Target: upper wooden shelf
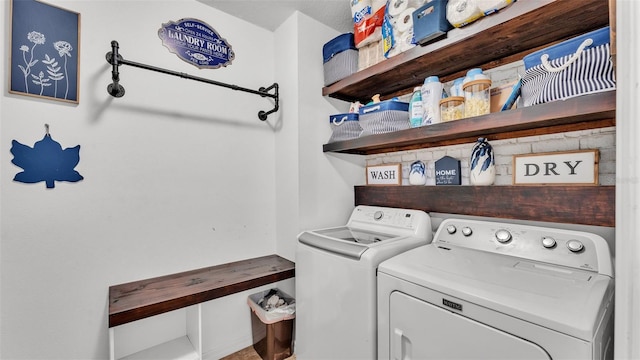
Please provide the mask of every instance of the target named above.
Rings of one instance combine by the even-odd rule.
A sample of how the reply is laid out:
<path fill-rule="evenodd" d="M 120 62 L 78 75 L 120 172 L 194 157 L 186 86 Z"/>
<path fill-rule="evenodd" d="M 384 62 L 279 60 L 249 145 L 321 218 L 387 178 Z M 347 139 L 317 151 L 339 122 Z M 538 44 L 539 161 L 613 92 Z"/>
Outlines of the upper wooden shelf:
<path fill-rule="evenodd" d="M 339 152 L 365 155 L 476 142 L 478 137 L 485 137 L 491 140 L 505 139 L 615 126 L 616 91 L 610 91 L 601 93 L 580 96 L 575 98 L 507 111 L 415 128 L 394 132 L 367 136 L 355 139 L 335 142 L 323 145 L 323 152 Z"/>
<path fill-rule="evenodd" d="M 413 87 L 421 84 L 427 76 L 436 75 L 443 81 L 448 81 L 461 76 L 468 70 L 478 66 L 485 70 L 521 59 L 526 55 L 543 47 L 609 25 L 609 3 L 604 0 L 528 0 L 516 2 L 496 14 L 483 18 L 465 27 L 451 30 L 445 39 L 423 46 L 417 46 L 405 52 L 356 73 L 329 86 L 323 88 L 323 95 L 351 102 L 356 101 L 366 102 L 375 94 L 380 93 L 383 99 L 400 94 L 410 92 Z"/>

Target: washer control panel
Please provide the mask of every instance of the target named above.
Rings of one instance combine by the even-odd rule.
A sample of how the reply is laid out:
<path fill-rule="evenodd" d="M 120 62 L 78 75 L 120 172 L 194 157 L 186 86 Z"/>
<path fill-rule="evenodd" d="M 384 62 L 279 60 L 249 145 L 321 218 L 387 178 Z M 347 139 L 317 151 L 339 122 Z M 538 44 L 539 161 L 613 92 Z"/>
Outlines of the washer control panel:
<path fill-rule="evenodd" d="M 446 219 L 441 224 L 434 237 L 433 244 L 444 248 L 451 246 L 461 247 L 506 255 L 541 262 L 603 273 L 612 276 L 612 262 L 607 241 L 600 236 L 592 233 L 553 228 L 496 222 L 458 219 Z"/>
<path fill-rule="evenodd" d="M 378 231 L 391 234 L 406 235 L 428 236 L 430 238 L 432 233 L 430 216 L 425 212 L 420 210 L 370 206 L 359 205 L 355 208 L 347 224 L 347 226 L 365 230 Z"/>

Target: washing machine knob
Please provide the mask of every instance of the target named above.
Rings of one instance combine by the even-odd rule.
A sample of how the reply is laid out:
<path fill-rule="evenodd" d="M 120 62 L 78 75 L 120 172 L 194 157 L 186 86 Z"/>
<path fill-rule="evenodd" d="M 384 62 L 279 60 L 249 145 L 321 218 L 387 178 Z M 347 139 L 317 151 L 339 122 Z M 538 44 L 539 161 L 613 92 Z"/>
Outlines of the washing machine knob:
<path fill-rule="evenodd" d="M 472 233 L 472 229 L 470 227 L 466 226 L 464 227 L 463 227 L 461 231 L 462 231 L 463 235 L 467 237 L 471 235 Z"/>
<path fill-rule="evenodd" d="M 580 252 L 583 250 L 584 250 L 584 246 L 580 241 L 576 240 L 570 240 L 567 242 L 567 246 L 570 251 L 575 253 Z"/>
<path fill-rule="evenodd" d="M 374 218 L 374 220 L 380 220 L 382 219 L 384 214 L 383 213 L 382 211 L 376 211 L 373 216 Z"/>
<path fill-rule="evenodd" d="M 456 225 L 448 225 L 446 229 L 449 234 L 454 234 L 457 230 L 458 229 L 454 226 Z"/>
<path fill-rule="evenodd" d="M 496 231 L 495 236 L 498 241 L 499 242 L 505 244 L 503 243 L 507 243 L 512 240 L 512 236 L 508 230 L 504 229 L 499 229 L 501 230 Z"/>
<path fill-rule="evenodd" d="M 546 236 L 542 238 L 542 244 L 545 248 L 550 249 L 554 248 L 556 245 L 557 244 L 555 239 L 551 237 Z"/>

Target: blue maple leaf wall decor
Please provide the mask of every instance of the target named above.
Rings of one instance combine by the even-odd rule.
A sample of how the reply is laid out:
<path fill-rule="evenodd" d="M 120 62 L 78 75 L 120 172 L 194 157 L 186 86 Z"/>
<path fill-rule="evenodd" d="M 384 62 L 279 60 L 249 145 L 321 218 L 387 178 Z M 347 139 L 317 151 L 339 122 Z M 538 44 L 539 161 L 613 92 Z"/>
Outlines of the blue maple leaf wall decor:
<path fill-rule="evenodd" d="M 44 181 L 47 188 L 54 188 L 54 181 L 62 181 L 75 182 L 83 180 L 83 176 L 73 169 L 79 162 L 79 155 L 80 145 L 63 150 L 61 145 L 52 139 L 48 131 L 43 139 L 35 143 L 33 148 L 22 144 L 15 140 L 12 141 L 11 153 L 15 156 L 11 162 L 25 171 L 15 174 L 14 181 L 26 183 L 35 183 Z"/>

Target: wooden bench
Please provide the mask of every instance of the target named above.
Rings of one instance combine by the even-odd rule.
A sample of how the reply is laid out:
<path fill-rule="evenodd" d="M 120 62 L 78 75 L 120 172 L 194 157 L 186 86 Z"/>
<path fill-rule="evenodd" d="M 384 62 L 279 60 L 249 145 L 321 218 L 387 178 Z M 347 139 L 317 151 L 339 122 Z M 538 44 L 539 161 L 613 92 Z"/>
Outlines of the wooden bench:
<path fill-rule="evenodd" d="M 295 263 L 276 255 L 271 255 L 229 263 L 142 280 L 116 285 L 109 287 L 109 321 L 111 350 L 111 358 L 114 359 L 114 353 L 113 327 L 190 306 L 264 285 L 295 277 Z"/>

